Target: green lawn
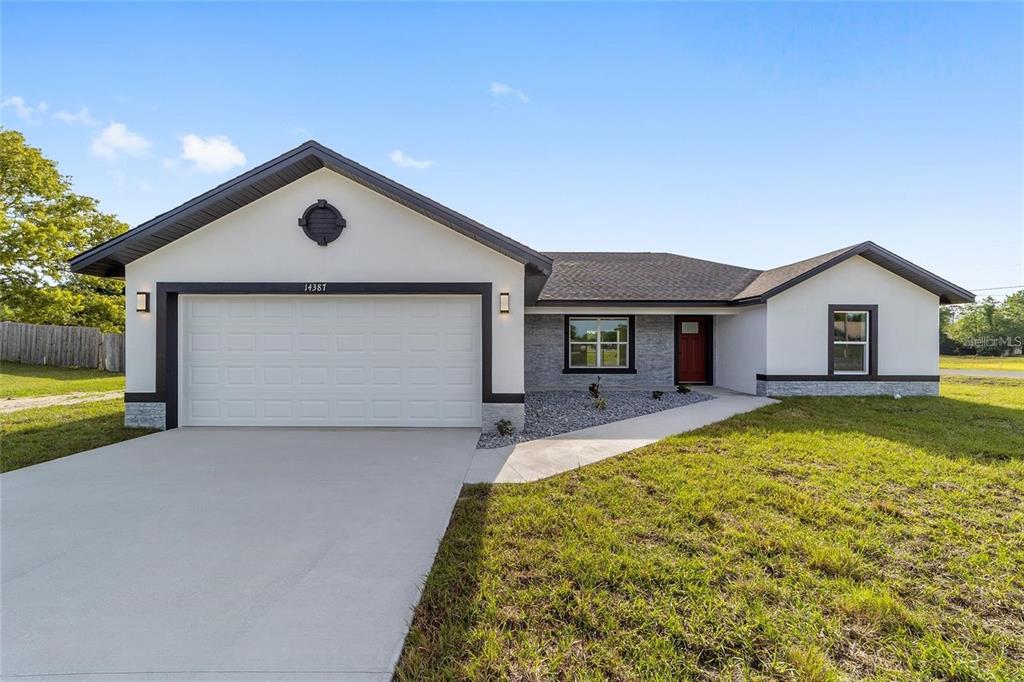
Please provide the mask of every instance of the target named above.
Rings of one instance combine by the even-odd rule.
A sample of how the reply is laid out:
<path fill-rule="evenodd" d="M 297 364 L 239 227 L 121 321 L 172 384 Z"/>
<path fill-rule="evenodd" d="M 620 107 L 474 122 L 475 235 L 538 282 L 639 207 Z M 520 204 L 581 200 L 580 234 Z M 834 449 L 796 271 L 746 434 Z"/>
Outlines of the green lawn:
<path fill-rule="evenodd" d="M 570 679 L 1021 680 L 1024 670 L 1024 381 L 987 379 L 943 380 L 941 398 L 797 398 L 537 483 L 466 486 L 462 492 L 419 604 L 397 671 L 397 679 Z"/>
<path fill-rule="evenodd" d="M 0 414 L 0 470 L 5 472 L 147 434 L 153 431 L 140 429 L 127 429 L 123 426 L 124 404 L 121 399 L 21 410 Z"/>
<path fill-rule="evenodd" d="M 64 394 L 78 392 L 98 392 L 120 390 L 124 390 L 124 376 L 93 369 L 67 368 L 4 362 L 0 367 L 0 399 Z"/>
<path fill-rule="evenodd" d="M 1024 356 L 1002 357 L 956 356 L 940 356 L 940 369 L 973 369 L 996 370 L 1024 371 Z"/>

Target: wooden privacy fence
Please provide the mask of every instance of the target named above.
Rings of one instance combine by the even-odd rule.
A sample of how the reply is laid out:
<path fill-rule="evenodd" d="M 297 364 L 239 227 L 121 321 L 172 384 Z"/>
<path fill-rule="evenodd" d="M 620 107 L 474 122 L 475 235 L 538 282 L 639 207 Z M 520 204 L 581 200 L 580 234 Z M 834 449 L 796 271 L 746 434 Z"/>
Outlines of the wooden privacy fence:
<path fill-rule="evenodd" d="M 96 328 L 42 325 L 8 322 L 0 322 L 0 358 L 4 361 L 54 366 L 95 368 L 117 373 L 124 372 L 124 335 L 119 333 L 105 333 Z"/>

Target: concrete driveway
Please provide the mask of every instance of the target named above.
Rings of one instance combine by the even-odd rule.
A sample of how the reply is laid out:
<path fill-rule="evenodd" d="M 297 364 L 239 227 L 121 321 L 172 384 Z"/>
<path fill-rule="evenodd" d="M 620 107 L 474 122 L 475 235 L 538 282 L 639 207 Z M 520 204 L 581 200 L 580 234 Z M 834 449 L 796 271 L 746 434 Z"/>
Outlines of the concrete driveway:
<path fill-rule="evenodd" d="M 479 431 L 468 429 L 390 430 L 189 428 L 172 430 L 8 473 L 0 477 L 2 549 L 2 671 L 4 679 L 22 676 L 127 680 L 273 679 L 388 680 L 401 648 L 411 615 L 470 462 Z"/>

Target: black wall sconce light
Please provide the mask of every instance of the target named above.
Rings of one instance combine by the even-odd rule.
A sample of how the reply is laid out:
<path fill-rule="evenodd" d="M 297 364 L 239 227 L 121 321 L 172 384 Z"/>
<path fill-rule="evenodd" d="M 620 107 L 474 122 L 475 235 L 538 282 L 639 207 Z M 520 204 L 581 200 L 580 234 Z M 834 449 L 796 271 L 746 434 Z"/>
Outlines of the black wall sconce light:
<path fill-rule="evenodd" d="M 510 312 L 510 294 L 507 292 L 501 292 L 499 295 L 499 312 L 504 314 Z"/>
<path fill-rule="evenodd" d="M 136 292 L 136 312 L 150 312 L 150 292 Z"/>

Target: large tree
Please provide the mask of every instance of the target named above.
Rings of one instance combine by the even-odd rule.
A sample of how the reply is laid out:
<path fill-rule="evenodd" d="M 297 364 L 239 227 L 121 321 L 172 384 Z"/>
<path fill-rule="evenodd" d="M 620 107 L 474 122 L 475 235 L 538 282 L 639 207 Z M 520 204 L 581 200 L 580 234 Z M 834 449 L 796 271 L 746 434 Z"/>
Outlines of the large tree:
<path fill-rule="evenodd" d="M 24 136 L 16 130 L 0 129 L 0 198 L 4 204 L 0 221 L 0 319 L 32 323 L 92 326 L 108 331 L 121 331 L 124 323 L 123 282 L 73 274 L 68 270 L 67 259 L 127 230 L 128 226 L 112 215 L 99 211 L 97 199 L 73 193 L 70 178 L 59 173 L 56 163 L 43 155 L 40 149 L 27 145 Z"/>
<path fill-rule="evenodd" d="M 1024 336 L 1024 289 L 1009 296 L 1000 302 L 989 296 L 977 303 L 958 306 L 953 310 L 953 319 L 944 325 L 944 333 L 957 344 L 965 348 L 967 352 L 985 355 L 996 355 L 1013 352 Z"/>

